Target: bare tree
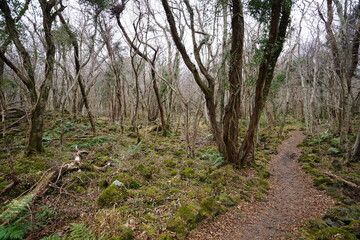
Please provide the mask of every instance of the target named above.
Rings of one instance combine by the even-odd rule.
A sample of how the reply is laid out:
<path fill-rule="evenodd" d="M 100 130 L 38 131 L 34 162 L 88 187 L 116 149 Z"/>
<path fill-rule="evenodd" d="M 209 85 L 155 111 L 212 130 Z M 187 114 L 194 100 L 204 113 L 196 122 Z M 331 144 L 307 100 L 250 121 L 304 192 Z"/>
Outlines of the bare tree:
<path fill-rule="evenodd" d="M 34 67 L 31 60 L 31 57 L 20 38 L 19 32 L 16 26 L 16 22 L 12 15 L 9 5 L 6 0 L 0 0 L 0 9 L 5 17 L 6 27 L 9 33 L 10 38 L 14 43 L 22 61 L 22 67 L 18 66 L 0 51 L 0 56 L 3 60 L 17 75 L 25 85 L 29 93 L 32 107 L 31 111 L 29 135 L 28 141 L 26 149 L 27 154 L 31 154 L 35 152 L 43 152 L 42 140 L 44 120 L 43 119 L 50 88 L 53 78 L 55 55 L 55 46 L 52 34 L 52 25 L 56 17 L 64 8 L 63 6 L 54 11 L 54 7 L 57 5 L 57 1 L 51 0 L 53 1 L 38 0 L 41 7 L 43 22 L 43 27 L 45 38 L 46 57 L 45 66 L 44 79 L 39 89 L 39 93 L 37 93 Z M 22 68 L 26 71 L 24 72 L 20 69 Z"/>

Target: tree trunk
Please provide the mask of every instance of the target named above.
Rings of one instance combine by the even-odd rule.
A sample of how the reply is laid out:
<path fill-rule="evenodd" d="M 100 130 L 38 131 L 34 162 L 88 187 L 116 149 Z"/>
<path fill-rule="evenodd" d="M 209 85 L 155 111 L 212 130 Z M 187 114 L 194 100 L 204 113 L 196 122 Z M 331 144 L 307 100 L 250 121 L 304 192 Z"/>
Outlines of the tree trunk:
<path fill-rule="evenodd" d="M 231 25 L 232 31 L 232 44 L 230 52 L 230 56 L 229 85 L 229 99 L 225 109 L 223 124 L 223 139 L 225 146 L 225 157 L 228 162 L 233 164 L 240 165 L 240 162 L 238 156 L 238 144 L 239 124 L 241 104 L 241 95 L 242 73 L 243 64 L 242 60 L 243 52 L 244 28 L 244 22 L 242 4 L 240 0 L 232 0 L 232 21 Z"/>
<path fill-rule="evenodd" d="M 55 6 L 50 4 L 44 0 L 39 0 L 43 15 L 43 24 L 45 36 L 46 48 L 45 76 L 45 80 L 41 86 L 39 96 L 37 102 L 33 108 L 31 112 L 29 137 L 26 152 L 27 155 L 32 154 L 36 152 L 42 152 L 44 151 L 42 143 L 44 120 L 44 114 L 46 109 L 46 105 L 48 98 L 50 89 L 53 81 L 53 77 L 55 58 L 55 46 L 51 32 L 52 24 L 55 18 L 51 13 L 51 9 Z"/>
<path fill-rule="evenodd" d="M 84 84 L 82 79 L 81 72 L 79 49 L 78 43 L 76 39 L 76 36 L 71 30 L 67 24 L 65 20 L 61 14 L 59 14 L 59 16 L 60 20 L 71 40 L 71 43 L 74 49 L 74 56 L 76 75 L 76 79 L 79 85 L 81 94 L 84 102 L 85 107 L 87 111 L 89 119 L 92 129 L 93 135 L 96 135 L 96 128 L 94 119 L 89 104 Z"/>
<path fill-rule="evenodd" d="M 277 60 L 282 50 L 290 17 L 291 5 L 288 5 L 286 1 L 280 0 L 276 0 L 272 2 L 271 18 L 269 36 L 264 52 L 265 53 L 264 60 L 260 63 L 258 78 L 256 83 L 255 96 L 255 103 L 246 135 L 240 150 L 239 155 L 241 165 L 248 165 L 254 163 L 255 143 L 255 138 L 261 114 L 265 104 L 270 89 Z"/>
<path fill-rule="evenodd" d="M 352 162 L 360 162 L 360 126 L 359 128 L 355 144 L 354 145 L 352 154 L 351 159 Z"/>

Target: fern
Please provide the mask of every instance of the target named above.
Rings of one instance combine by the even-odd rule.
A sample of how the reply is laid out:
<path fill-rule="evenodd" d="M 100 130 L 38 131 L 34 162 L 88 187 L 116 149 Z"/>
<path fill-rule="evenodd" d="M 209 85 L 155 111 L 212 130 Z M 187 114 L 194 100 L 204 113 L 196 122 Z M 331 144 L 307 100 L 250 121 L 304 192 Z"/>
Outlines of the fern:
<path fill-rule="evenodd" d="M 4 226 L 0 226 L 0 240 L 8 240 L 23 239 L 25 234 L 25 230 L 24 232 L 23 226 L 16 224 L 10 224 L 12 225 Z"/>
<path fill-rule="evenodd" d="M 76 223 L 71 223 L 72 229 L 70 230 L 70 234 L 67 240 L 95 240 L 96 238 L 94 234 L 92 234 L 91 230 L 83 223 L 78 224 Z"/>
<path fill-rule="evenodd" d="M 14 200 L 6 206 L 6 210 L 0 215 L 0 222 L 3 226 L 4 225 L 12 221 L 18 217 L 20 215 L 28 211 L 28 205 L 32 200 L 34 195 L 30 194 L 18 199 Z"/>
<path fill-rule="evenodd" d="M 207 159 L 211 161 L 213 165 L 213 167 L 217 168 L 223 164 L 224 163 L 224 159 L 223 155 L 219 152 L 215 150 L 211 149 L 207 149 L 205 153 L 202 154 L 202 158 Z"/>
<path fill-rule="evenodd" d="M 64 238 L 62 238 L 56 235 L 50 235 L 52 236 L 45 237 L 40 240 L 67 240 Z"/>

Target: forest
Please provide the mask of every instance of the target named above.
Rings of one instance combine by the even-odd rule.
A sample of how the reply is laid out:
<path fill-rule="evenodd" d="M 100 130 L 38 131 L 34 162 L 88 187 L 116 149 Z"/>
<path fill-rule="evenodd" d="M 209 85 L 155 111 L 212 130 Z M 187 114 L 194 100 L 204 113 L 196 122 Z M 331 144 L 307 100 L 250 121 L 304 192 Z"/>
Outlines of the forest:
<path fill-rule="evenodd" d="M 71 0 L 0 0 L 0 240 L 21 239 L 63 240 L 204 239 L 298 239 L 305 240 L 360 239 L 360 74 L 359 59 L 360 37 L 360 1 L 354 0 Z"/>

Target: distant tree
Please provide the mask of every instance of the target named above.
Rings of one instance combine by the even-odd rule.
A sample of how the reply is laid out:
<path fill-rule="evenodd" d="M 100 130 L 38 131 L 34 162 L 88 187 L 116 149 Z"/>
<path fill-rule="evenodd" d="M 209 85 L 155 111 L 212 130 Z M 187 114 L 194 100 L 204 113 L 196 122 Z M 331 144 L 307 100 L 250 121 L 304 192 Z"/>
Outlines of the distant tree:
<path fill-rule="evenodd" d="M 336 77 L 340 83 L 339 124 L 340 141 L 343 151 L 349 151 L 348 135 L 351 118 L 351 107 L 353 80 L 359 60 L 360 32 L 360 2 L 350 4 L 345 0 L 345 8 L 339 0 L 326 0 L 327 12 L 325 17 L 319 4 L 317 7 L 318 13 L 325 26 L 328 41 L 331 51 L 334 70 Z M 337 16 L 339 19 L 339 26 L 335 28 L 334 17 L 334 5 L 335 5 Z M 334 29 L 339 29 L 337 33 Z"/>
<path fill-rule="evenodd" d="M 26 148 L 26 153 L 30 154 L 43 151 L 42 141 L 44 121 L 44 115 L 51 85 L 53 80 L 54 65 L 55 59 L 55 46 L 52 34 L 52 27 L 56 17 L 65 7 L 61 7 L 55 10 L 55 6 L 59 3 L 54 0 L 49 1 L 43 0 L 39 0 L 42 14 L 42 24 L 44 33 L 46 54 L 45 59 L 44 79 L 40 86 L 38 92 L 37 90 L 35 74 L 35 67 L 32 62 L 30 50 L 27 50 L 21 37 L 20 38 L 20 33 L 8 1 L 4 0 L 0 0 L 0 9 L 5 20 L 7 30 L 10 38 L 14 44 L 21 59 L 21 66 L 8 58 L 2 50 L 0 50 L 0 56 L 5 63 L 12 69 L 25 85 L 30 97 L 31 107 L 32 105 L 30 120 L 29 136 Z"/>

